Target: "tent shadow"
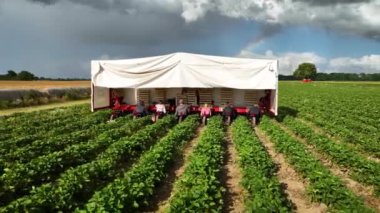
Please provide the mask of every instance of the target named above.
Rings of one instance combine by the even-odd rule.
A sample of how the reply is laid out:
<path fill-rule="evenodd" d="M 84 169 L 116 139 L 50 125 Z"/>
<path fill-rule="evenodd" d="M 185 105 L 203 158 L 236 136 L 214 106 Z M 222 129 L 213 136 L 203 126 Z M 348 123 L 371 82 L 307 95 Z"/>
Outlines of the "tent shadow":
<path fill-rule="evenodd" d="M 297 117 L 299 112 L 299 111 L 293 108 L 281 106 L 278 109 L 279 113 L 276 117 L 275 119 L 279 122 L 283 122 L 284 119 L 288 116 L 293 117 Z"/>

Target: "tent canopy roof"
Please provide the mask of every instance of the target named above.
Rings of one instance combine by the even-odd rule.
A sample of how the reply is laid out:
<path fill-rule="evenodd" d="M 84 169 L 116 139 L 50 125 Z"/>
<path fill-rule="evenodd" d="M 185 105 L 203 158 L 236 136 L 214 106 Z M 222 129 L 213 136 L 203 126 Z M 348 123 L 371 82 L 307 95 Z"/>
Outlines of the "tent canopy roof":
<path fill-rule="evenodd" d="M 159 56 L 141 58 L 120 60 L 96 60 L 91 62 L 91 75 L 94 86 L 113 88 L 178 88 L 182 87 L 199 88 L 211 88 L 220 87 L 242 89 L 275 89 L 278 81 L 278 61 L 271 59 L 262 59 L 240 58 L 213 56 L 178 52 L 171 54 Z"/>

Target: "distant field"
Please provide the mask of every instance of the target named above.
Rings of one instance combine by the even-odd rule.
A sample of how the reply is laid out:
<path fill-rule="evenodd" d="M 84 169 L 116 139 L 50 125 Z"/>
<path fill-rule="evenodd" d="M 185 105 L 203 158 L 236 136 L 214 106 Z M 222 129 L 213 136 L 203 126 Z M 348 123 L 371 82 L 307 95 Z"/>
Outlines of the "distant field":
<path fill-rule="evenodd" d="M 37 89 L 56 88 L 60 88 L 67 87 L 65 88 L 72 87 L 90 87 L 90 81 L 0 81 L 0 89 Z"/>

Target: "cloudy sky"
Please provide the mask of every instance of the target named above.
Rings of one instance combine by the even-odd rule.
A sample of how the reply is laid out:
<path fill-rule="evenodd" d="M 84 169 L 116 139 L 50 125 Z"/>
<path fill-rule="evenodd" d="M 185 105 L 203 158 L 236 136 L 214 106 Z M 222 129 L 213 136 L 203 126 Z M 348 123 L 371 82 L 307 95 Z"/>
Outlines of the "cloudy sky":
<path fill-rule="evenodd" d="M 0 0 L 0 75 L 11 69 L 16 71 L 28 70 L 39 76 L 52 77 L 67 77 L 88 78 L 90 74 L 90 59 L 115 59 L 141 57 L 178 52 L 187 52 L 226 56 L 272 58 L 279 58 L 281 74 L 290 74 L 301 62 L 312 62 L 316 64 L 320 72 L 362 72 L 371 73 L 380 72 L 380 0 L 202 0 Z"/>

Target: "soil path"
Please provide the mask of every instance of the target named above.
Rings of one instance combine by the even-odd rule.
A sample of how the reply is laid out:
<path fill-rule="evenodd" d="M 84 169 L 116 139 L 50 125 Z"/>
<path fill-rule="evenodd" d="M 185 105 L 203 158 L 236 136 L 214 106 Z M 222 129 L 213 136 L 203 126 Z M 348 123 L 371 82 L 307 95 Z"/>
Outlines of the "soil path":
<path fill-rule="evenodd" d="M 223 212 L 244 212 L 244 200 L 246 193 L 244 189 L 240 186 L 240 182 L 242 178 L 242 175 L 238 163 L 238 155 L 234 146 L 231 136 L 231 128 L 228 128 L 227 135 L 224 145 L 225 150 L 224 161 L 224 165 L 222 169 L 222 175 L 221 180 L 226 190 L 224 197 L 224 201 Z"/>
<path fill-rule="evenodd" d="M 318 213 L 327 212 L 327 207 L 325 204 L 313 203 L 309 200 L 306 194 L 306 188 L 308 184 L 305 180 L 300 177 L 294 169 L 285 161 L 285 157 L 281 154 L 275 152 L 274 145 L 260 129 L 255 128 L 255 132 L 260 140 L 267 149 L 270 155 L 279 168 L 277 175 L 281 183 L 285 184 L 286 188 L 285 191 L 289 196 L 289 198 L 295 206 L 296 212 L 309 213 Z"/>
<path fill-rule="evenodd" d="M 199 126 L 194 137 L 191 141 L 185 144 L 183 151 L 176 159 L 172 165 L 171 165 L 166 178 L 162 183 L 156 190 L 151 200 L 150 206 L 146 209 L 144 209 L 144 212 L 164 212 L 168 206 L 170 197 L 172 196 L 173 189 L 175 181 L 182 175 L 186 167 L 188 160 L 188 158 L 191 154 L 194 148 L 197 145 L 199 137 L 204 128 Z"/>
<path fill-rule="evenodd" d="M 315 150 L 315 148 L 307 143 L 306 140 L 294 134 L 291 130 L 287 129 L 287 127 L 280 123 L 278 123 L 281 128 L 295 139 L 307 146 L 310 153 L 318 159 L 319 159 L 324 166 L 329 169 L 332 173 L 340 178 L 346 186 L 349 189 L 357 195 L 363 198 L 366 205 L 378 210 L 380 213 L 380 199 L 373 196 L 374 192 L 373 187 L 364 185 L 354 180 L 349 177 L 350 170 L 337 165 L 331 161 L 328 157 L 321 153 Z"/>

